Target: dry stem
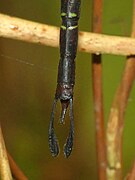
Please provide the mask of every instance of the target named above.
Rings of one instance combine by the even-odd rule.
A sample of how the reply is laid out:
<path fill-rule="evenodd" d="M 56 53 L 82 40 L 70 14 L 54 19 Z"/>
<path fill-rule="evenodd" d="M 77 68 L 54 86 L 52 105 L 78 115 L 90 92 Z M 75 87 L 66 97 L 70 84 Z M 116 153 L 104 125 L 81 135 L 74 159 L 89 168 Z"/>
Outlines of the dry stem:
<path fill-rule="evenodd" d="M 1 125 L 0 127 L 0 179 L 5 180 L 12 180 L 12 176 L 13 176 L 16 180 L 28 180 L 28 178 L 27 178 L 16 164 L 12 157 L 11 156 L 6 150 L 6 149 L 3 136 L 1 128 Z M 12 173 L 12 175 L 10 174 Z"/>
<path fill-rule="evenodd" d="M 102 86 L 102 68 L 101 55 L 92 54 L 92 71 L 93 89 L 94 108 L 96 127 L 96 142 L 97 158 L 98 172 L 98 176 L 100 180 L 105 180 L 106 178 L 106 155 L 105 136 L 104 122 L 103 107 Z M 93 19 L 92 23 L 93 27 L 93 32 L 97 33 L 101 33 L 102 25 L 102 4 L 103 4 L 102 0 L 94 0 L 93 9 Z"/>
<path fill-rule="evenodd" d="M 7 154 L 4 141 L 1 128 L 0 126 L 0 178 L 3 180 L 12 180 L 12 177 L 9 165 Z"/>
<path fill-rule="evenodd" d="M 52 26 L 33 22 L 1 14 L 0 15 L 0 37 L 11 38 L 33 43 L 37 43 L 47 45 L 47 46 L 58 47 L 59 43 L 59 28 L 57 27 Z M 102 53 L 120 55 L 131 55 L 135 54 L 135 39 L 132 38 L 115 36 L 96 34 L 97 33 L 80 32 L 79 35 L 79 50 L 82 51 L 90 53 Z"/>
<path fill-rule="evenodd" d="M 125 109 L 127 105 L 128 99 L 135 77 L 135 57 L 133 56 L 131 56 L 127 58 L 127 60 L 124 72 L 122 78 L 121 82 L 118 88 L 115 96 L 113 102 L 111 109 L 108 123 L 107 134 L 107 157 L 108 163 L 107 174 L 108 180 L 121 180 L 122 178 L 122 141 L 123 135 L 124 119 Z M 135 16 L 134 18 L 135 13 L 134 12 L 133 18 L 132 33 L 132 37 L 135 37 Z M 135 0 L 134 2 L 134 8 L 135 6 Z M 135 12 L 135 7 L 134 10 Z"/>
<path fill-rule="evenodd" d="M 135 162 L 134 160 L 133 166 L 131 171 L 128 175 L 126 179 L 127 180 L 135 180 Z"/>
<path fill-rule="evenodd" d="M 15 162 L 9 153 L 7 151 L 8 161 L 9 159 L 10 170 L 11 168 L 12 175 L 15 179 L 16 180 L 28 180 L 28 179 L 20 169 Z"/>

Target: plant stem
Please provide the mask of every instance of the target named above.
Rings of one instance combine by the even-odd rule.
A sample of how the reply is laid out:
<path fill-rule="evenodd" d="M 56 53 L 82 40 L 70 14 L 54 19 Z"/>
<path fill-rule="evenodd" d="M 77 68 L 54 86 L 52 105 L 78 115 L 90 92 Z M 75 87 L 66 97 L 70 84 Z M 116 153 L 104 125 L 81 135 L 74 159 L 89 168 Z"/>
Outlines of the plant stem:
<path fill-rule="evenodd" d="M 28 180 L 28 179 L 23 173 L 17 165 L 10 154 L 8 152 L 6 149 L 3 136 L 1 128 L 1 125 L 0 127 L 0 176 L 2 179 L 3 180 L 8 180 L 12 179 L 12 175 L 16 180 Z"/>
<path fill-rule="evenodd" d="M 122 79 L 118 88 L 115 95 L 111 109 L 109 117 L 108 125 L 107 130 L 107 157 L 108 163 L 107 172 L 107 176 L 108 180 L 121 180 L 122 178 L 122 141 L 123 137 L 124 119 L 125 111 L 127 104 L 129 96 L 135 77 L 135 57 L 133 56 L 129 56 L 127 59 L 125 67 L 123 74 Z M 135 0 L 134 0 L 133 17 L 132 33 L 132 37 L 135 37 Z"/>
<path fill-rule="evenodd" d="M 58 47 L 59 43 L 59 28 L 57 27 L 52 26 L 38 23 L 9 16 L 1 14 L 0 15 L 0 20 L 1 18 L 0 27 L 0 37 L 2 37 L 20 40 L 28 42 L 42 44 L 48 46 L 54 47 Z M 79 50 L 85 52 L 89 53 L 102 54 L 100 53 L 119 55 L 134 55 L 135 53 L 135 39 L 127 37 L 113 36 L 100 34 L 85 32 L 80 32 L 79 35 L 79 40 L 78 44 L 79 46 Z"/>
<path fill-rule="evenodd" d="M 3 180 L 12 180 L 12 177 L 9 165 L 7 154 L 5 145 L 2 133 L 1 126 L 0 128 L 0 179 Z"/>
<path fill-rule="evenodd" d="M 135 162 L 134 160 L 133 166 L 131 171 L 128 175 L 126 179 L 127 180 L 135 180 Z"/>
<path fill-rule="evenodd" d="M 15 179 L 16 180 L 28 180 L 28 179 L 20 169 L 15 162 L 10 154 L 7 152 L 7 154 L 9 162 L 10 167 L 12 174 L 12 175 Z"/>
<path fill-rule="evenodd" d="M 106 155 L 105 136 L 104 122 L 103 105 L 102 86 L 102 66 L 101 55 L 92 54 L 92 73 L 93 91 L 94 110 L 95 117 L 96 129 L 96 141 L 97 157 L 98 171 L 98 175 L 100 180 L 105 180 L 106 178 Z M 93 19 L 92 28 L 93 32 L 97 33 L 101 33 L 102 25 L 102 0 L 94 0 L 93 7 Z"/>

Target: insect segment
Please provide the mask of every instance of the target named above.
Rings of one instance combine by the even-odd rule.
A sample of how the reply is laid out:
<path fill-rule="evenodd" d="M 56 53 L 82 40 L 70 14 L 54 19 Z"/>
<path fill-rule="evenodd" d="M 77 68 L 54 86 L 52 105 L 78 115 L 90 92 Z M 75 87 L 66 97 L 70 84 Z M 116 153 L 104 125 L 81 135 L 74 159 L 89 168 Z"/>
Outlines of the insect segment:
<path fill-rule="evenodd" d="M 80 14 L 80 8 L 81 0 L 61 0 L 61 12 L 62 24 L 60 30 L 60 60 L 58 70 L 57 86 L 54 100 L 52 110 L 50 121 L 49 130 L 49 146 L 52 156 L 56 157 L 58 155 L 59 151 L 59 147 L 57 138 L 54 131 L 54 115 L 57 101 L 60 100 L 61 102 L 62 109 L 60 119 L 60 123 L 63 124 L 68 106 L 69 106 L 70 128 L 68 137 L 64 146 L 64 153 L 65 157 L 68 157 L 71 153 L 73 145 L 74 132 L 74 128 L 73 107 L 73 89 L 75 82 L 75 59 L 77 50 L 78 38 L 78 22 Z"/>

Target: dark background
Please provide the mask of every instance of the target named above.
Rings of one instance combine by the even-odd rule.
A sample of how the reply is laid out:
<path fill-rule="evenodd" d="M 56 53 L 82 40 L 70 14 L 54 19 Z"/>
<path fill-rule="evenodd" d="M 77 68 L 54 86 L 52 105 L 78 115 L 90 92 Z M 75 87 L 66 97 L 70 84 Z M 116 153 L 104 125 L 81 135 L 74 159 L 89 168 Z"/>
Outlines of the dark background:
<path fill-rule="evenodd" d="M 75 139 L 74 148 L 70 159 L 64 159 L 62 150 L 69 128 L 69 117 L 66 118 L 66 124 L 63 126 L 58 125 L 61 105 L 57 106 L 55 126 L 58 138 L 60 142 L 61 152 L 58 158 L 52 158 L 49 151 L 48 144 L 48 127 L 53 100 L 56 86 L 57 72 L 57 68 L 59 60 L 59 49 L 8 39 L 0 38 L 0 118 L 7 148 L 14 158 L 17 163 L 28 177 L 31 180 L 80 180 L 97 179 L 95 139 L 95 131 L 93 114 L 91 73 L 91 55 L 78 52 L 76 63 L 76 82 L 74 94 Z M 0 12 L 9 15 L 18 17 L 29 20 L 52 25 L 59 26 L 61 22 L 60 17 L 60 1 L 56 0 L 34 0 L 30 1 L 24 0 L 1 0 L 0 5 Z M 126 36 L 130 36 L 132 15 L 132 0 L 114 1 L 104 0 L 103 17 L 103 33 L 108 34 Z M 103 81 L 105 120 L 108 116 L 110 106 L 116 89 L 120 81 L 125 61 L 125 57 L 108 55 L 103 55 Z M 125 120 L 124 141 L 124 176 L 130 170 L 135 153 L 134 133 L 135 127 L 135 86 L 130 96 Z M 81 5 L 80 31 L 91 31 L 91 23 L 92 1 L 84 0 Z M 33 66 L 27 63 L 35 64 Z"/>

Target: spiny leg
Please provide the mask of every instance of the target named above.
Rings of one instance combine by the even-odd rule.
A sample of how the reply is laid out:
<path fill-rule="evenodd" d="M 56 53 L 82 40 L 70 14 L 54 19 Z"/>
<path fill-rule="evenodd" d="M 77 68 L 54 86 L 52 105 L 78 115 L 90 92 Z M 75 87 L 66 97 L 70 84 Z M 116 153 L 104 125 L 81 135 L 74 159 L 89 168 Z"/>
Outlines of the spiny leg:
<path fill-rule="evenodd" d="M 56 135 L 54 131 L 54 117 L 56 106 L 57 100 L 55 97 L 53 104 L 51 116 L 50 120 L 49 129 L 49 138 L 48 136 L 49 140 L 49 146 L 52 156 L 56 157 L 59 153 L 59 148 L 58 141 Z"/>
<path fill-rule="evenodd" d="M 74 125 L 73 110 L 73 99 L 70 99 L 70 106 L 69 104 L 70 110 L 69 114 L 70 118 L 70 127 L 69 134 L 67 138 L 66 142 L 64 146 L 64 154 L 67 159 L 70 155 L 72 151 L 73 146 L 74 132 Z"/>

